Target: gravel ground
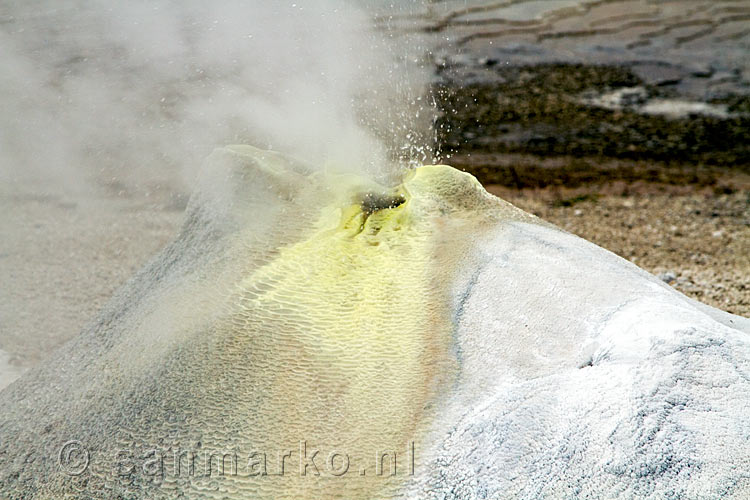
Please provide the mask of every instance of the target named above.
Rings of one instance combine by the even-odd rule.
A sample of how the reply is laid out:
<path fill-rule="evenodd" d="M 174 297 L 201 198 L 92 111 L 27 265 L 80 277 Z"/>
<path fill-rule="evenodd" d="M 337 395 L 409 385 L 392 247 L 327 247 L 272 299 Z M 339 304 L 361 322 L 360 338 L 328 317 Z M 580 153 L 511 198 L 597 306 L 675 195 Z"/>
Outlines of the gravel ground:
<path fill-rule="evenodd" d="M 77 192 L 67 192 L 43 182 L 26 183 L 7 180 L 0 185 L 0 284 L 0 388 L 5 384 L 2 379 L 3 365 L 8 364 L 20 371 L 39 362 L 63 343 L 77 335 L 94 317 L 117 289 L 138 270 L 174 236 L 183 217 L 184 204 L 171 202 L 170 193 L 122 193 L 95 185 Z"/>
<path fill-rule="evenodd" d="M 623 185 L 597 189 L 590 187 L 575 190 L 558 188 L 515 190 L 495 185 L 488 186 L 488 190 L 556 225 L 612 251 L 665 280 L 681 292 L 700 301 L 738 315 L 750 317 L 750 191 L 740 190 L 729 193 L 717 193 L 712 189 L 695 189 L 688 187 L 644 185 Z"/>

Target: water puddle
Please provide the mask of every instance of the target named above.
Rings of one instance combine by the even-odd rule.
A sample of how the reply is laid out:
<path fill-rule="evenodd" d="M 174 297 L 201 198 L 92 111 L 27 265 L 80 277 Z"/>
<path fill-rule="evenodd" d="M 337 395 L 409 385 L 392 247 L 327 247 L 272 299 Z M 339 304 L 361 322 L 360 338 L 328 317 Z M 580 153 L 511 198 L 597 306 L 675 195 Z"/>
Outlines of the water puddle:
<path fill-rule="evenodd" d="M 697 115 L 707 116 L 720 119 L 727 119 L 733 116 L 728 110 L 726 105 L 680 99 L 660 98 L 650 98 L 646 89 L 640 86 L 622 88 L 598 95 L 585 97 L 581 100 L 585 104 L 612 110 L 629 110 L 648 115 L 658 115 L 676 119 Z"/>

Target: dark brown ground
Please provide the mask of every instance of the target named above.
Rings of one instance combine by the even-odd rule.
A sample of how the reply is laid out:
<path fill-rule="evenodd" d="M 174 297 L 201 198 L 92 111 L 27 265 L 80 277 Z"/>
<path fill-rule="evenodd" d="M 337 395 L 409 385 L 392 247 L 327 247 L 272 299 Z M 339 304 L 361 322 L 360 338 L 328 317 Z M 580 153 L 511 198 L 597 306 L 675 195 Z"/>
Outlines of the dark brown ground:
<path fill-rule="evenodd" d="M 640 89 L 644 100 L 675 98 L 680 99 L 680 95 L 663 87 L 647 85 L 629 70 L 617 67 L 564 64 L 544 64 L 529 66 L 503 68 L 502 82 L 467 84 L 461 81 L 448 83 L 438 89 L 438 103 L 445 112 L 439 125 L 441 144 L 446 151 L 489 153 L 524 153 L 542 156 L 563 155 L 582 157 L 592 156 L 655 161 L 662 163 L 686 163 L 747 167 L 750 162 L 750 145 L 746 141 L 750 124 L 750 96 L 726 97 L 708 104 L 724 105 L 732 115 L 726 118 L 698 114 L 676 117 L 642 114 L 638 108 L 606 109 L 587 104 L 583 96 L 604 94 L 619 90 Z"/>

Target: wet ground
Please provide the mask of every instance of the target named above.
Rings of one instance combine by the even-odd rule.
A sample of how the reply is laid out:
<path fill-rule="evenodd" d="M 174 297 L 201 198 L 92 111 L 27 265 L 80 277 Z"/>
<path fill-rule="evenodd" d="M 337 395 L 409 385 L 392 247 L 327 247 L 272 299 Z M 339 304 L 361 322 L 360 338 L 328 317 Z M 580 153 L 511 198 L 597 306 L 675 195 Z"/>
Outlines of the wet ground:
<path fill-rule="evenodd" d="M 408 26 L 403 18 L 404 29 L 433 33 L 437 47 L 432 56 L 436 69 L 435 96 L 442 113 L 437 127 L 445 156 L 488 182 L 504 184 L 523 183 L 517 187 L 585 182 L 588 175 L 627 180 L 657 180 L 675 183 L 713 183 L 717 176 L 716 167 L 749 171 L 750 163 L 750 1 L 649 1 L 645 0 L 541 1 L 512 0 L 497 2 L 437 2 Z M 522 163 L 517 170 L 527 170 L 518 176 L 509 171 L 507 159 L 497 160 L 507 154 L 555 159 L 561 171 L 558 179 L 554 168 L 529 169 Z"/>
<path fill-rule="evenodd" d="M 482 177 L 488 175 L 480 169 L 493 158 L 490 154 L 527 154 L 543 157 L 571 157 L 569 166 L 586 171 L 602 170 L 601 175 L 607 175 L 599 165 L 613 159 L 640 162 L 657 163 L 669 167 L 684 165 L 683 171 L 692 171 L 688 166 L 726 167 L 748 170 L 750 163 L 750 96 L 734 94 L 707 101 L 688 102 L 676 89 L 646 84 L 630 67 L 553 63 L 537 63 L 527 66 L 502 66 L 493 71 L 502 80 L 467 84 L 459 77 L 446 77 L 446 83 L 439 86 L 438 101 L 443 113 L 438 125 L 444 152 Z M 617 177 L 635 176 L 641 178 L 652 175 L 640 167 L 632 173 L 620 172 Z M 673 168 L 678 183 L 689 181 Z M 597 161 L 580 162 L 580 157 Z M 699 174 L 696 182 L 706 182 Z M 487 178 L 492 183 L 500 180 Z"/>
<path fill-rule="evenodd" d="M 750 0 L 515 0 L 493 1 L 433 1 L 416 14 L 381 17 L 380 25 L 401 34 L 422 34 L 435 47 L 428 58 L 435 68 L 435 96 L 442 114 L 437 127 L 444 156 L 491 182 L 508 183 L 502 178 L 493 178 L 485 167 L 494 167 L 494 158 L 486 154 L 507 153 L 571 159 L 568 168 L 590 171 L 592 166 L 574 159 L 645 161 L 669 165 L 725 166 L 747 170 L 750 160 Z M 637 178 L 654 177 L 635 164 Z M 550 176 L 547 169 L 538 176 Z M 685 182 L 681 175 L 674 182 Z"/>

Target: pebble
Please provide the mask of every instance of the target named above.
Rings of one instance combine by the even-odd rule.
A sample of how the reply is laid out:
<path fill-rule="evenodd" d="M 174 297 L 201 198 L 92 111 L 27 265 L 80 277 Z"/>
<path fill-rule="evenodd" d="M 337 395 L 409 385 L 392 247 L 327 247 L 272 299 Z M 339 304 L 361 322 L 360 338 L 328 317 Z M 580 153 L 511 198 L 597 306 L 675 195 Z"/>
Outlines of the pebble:
<path fill-rule="evenodd" d="M 658 275 L 659 279 L 660 279 L 666 283 L 670 284 L 676 281 L 677 277 L 676 273 L 672 271 L 667 271 Z"/>

